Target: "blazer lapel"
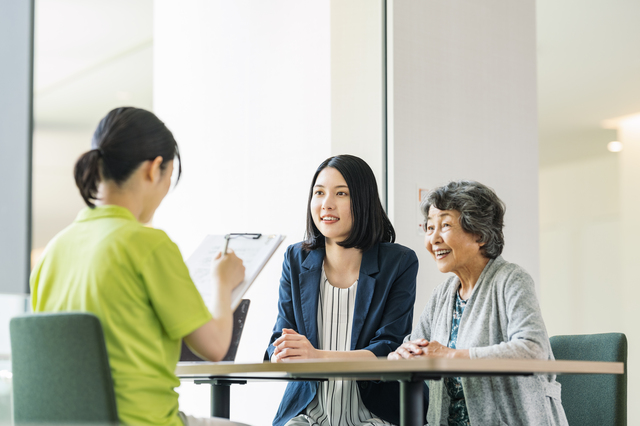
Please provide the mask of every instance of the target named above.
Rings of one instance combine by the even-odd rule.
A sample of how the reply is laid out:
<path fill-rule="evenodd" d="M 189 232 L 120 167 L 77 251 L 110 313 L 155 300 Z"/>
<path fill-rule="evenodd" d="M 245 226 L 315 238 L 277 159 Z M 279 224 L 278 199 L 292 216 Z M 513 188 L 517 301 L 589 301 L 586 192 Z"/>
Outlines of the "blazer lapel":
<path fill-rule="evenodd" d="M 302 264 L 302 271 L 299 275 L 300 291 L 302 313 L 305 327 L 305 330 L 298 330 L 299 334 L 304 334 L 314 347 L 318 348 L 317 325 L 317 316 L 320 280 L 321 279 L 322 265 L 325 255 L 324 249 L 316 249 L 311 252 Z"/>
<path fill-rule="evenodd" d="M 369 310 L 376 284 L 376 280 L 372 275 L 379 273 L 378 260 L 378 250 L 379 246 L 377 243 L 375 246 L 363 253 L 360 270 L 354 310 L 354 314 L 351 339 L 351 350 L 355 350 L 360 333 L 366 319 L 366 314 Z"/>

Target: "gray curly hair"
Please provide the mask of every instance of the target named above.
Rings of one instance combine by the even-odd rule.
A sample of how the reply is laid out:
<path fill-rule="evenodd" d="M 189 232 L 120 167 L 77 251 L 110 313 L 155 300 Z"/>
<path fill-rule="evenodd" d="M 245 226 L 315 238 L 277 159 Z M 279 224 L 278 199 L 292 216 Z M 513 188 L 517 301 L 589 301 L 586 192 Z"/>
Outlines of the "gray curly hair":
<path fill-rule="evenodd" d="M 481 252 L 486 258 L 495 259 L 502 253 L 504 246 L 504 238 L 503 231 L 506 206 L 492 189 L 476 181 L 459 180 L 451 182 L 429 192 L 426 199 L 421 206 L 426 221 L 430 207 L 433 206 L 440 210 L 457 210 L 460 214 L 460 224 L 465 232 L 478 236 L 477 243 L 485 243 L 481 248 Z"/>

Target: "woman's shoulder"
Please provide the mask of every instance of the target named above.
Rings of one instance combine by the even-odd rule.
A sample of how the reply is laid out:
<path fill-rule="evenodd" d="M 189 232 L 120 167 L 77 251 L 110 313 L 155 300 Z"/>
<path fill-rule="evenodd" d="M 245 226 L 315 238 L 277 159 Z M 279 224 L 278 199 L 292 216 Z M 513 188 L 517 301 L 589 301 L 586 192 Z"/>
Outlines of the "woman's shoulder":
<path fill-rule="evenodd" d="M 54 237 L 47 246 L 40 260 L 44 262 L 46 257 L 51 260 L 50 256 L 69 251 L 69 247 L 75 247 L 74 250 L 91 251 L 107 257 L 101 257 L 107 259 L 111 256 L 125 257 L 132 260 L 134 264 L 140 264 L 148 259 L 151 255 L 159 250 L 179 251 L 175 245 L 164 231 L 144 226 L 136 222 L 132 221 L 107 229 L 94 229 L 94 233 L 88 232 L 86 225 L 74 222 Z M 78 245 L 79 238 L 87 239 L 88 233 L 92 241 L 83 246 Z"/>
<path fill-rule="evenodd" d="M 386 268 L 392 265 L 394 265 L 403 270 L 412 266 L 417 267 L 418 263 L 418 258 L 413 250 L 400 244 L 383 242 L 369 250 L 377 254 L 377 261 L 380 268 Z M 366 253 L 364 257 L 368 257 Z"/>
<path fill-rule="evenodd" d="M 305 249 L 302 242 L 298 242 L 298 243 L 290 245 L 287 248 L 284 255 L 283 268 L 283 274 L 287 273 L 297 277 L 298 274 L 306 270 L 314 270 L 322 267 L 325 252 L 324 248 L 312 250 Z"/>
<path fill-rule="evenodd" d="M 498 256 L 497 258 L 493 260 L 492 268 L 494 272 L 494 275 L 506 276 L 511 277 L 523 277 L 525 276 L 530 278 L 530 275 L 524 268 L 517 264 L 506 261 L 502 256 Z"/>
<path fill-rule="evenodd" d="M 176 244 L 169 238 L 165 231 L 135 223 L 132 223 L 127 226 L 121 228 L 111 236 L 113 246 L 118 248 L 121 252 L 127 252 L 132 258 L 144 261 L 155 254 L 165 250 L 172 251 L 179 251 Z"/>
<path fill-rule="evenodd" d="M 164 243 L 171 241 L 167 234 L 162 230 L 142 225 L 138 221 L 124 221 L 101 228 L 94 226 L 90 228 L 86 224 L 75 221 L 61 231 L 51 240 L 50 245 L 57 244 L 66 244 L 74 241 L 80 236 L 86 237 L 88 233 L 105 246 L 114 244 L 124 248 L 139 247 L 147 250 L 152 249 Z"/>
<path fill-rule="evenodd" d="M 380 254 L 385 255 L 391 255 L 395 254 L 400 255 L 405 255 L 410 254 L 408 255 L 416 256 L 414 251 L 410 248 L 397 243 L 381 242 L 383 243 L 379 243 L 379 249 Z"/>
<path fill-rule="evenodd" d="M 285 255 L 285 259 L 291 263 L 297 263 L 301 264 L 310 256 L 317 252 L 320 253 L 320 252 L 324 253 L 324 249 L 322 248 L 314 250 L 309 250 L 303 247 L 304 242 L 302 241 L 294 244 L 289 245 L 286 250 Z"/>
<path fill-rule="evenodd" d="M 128 239 L 134 244 L 151 248 L 156 247 L 165 243 L 172 242 L 168 235 L 163 230 L 146 226 L 135 226 L 139 224 L 132 224 L 133 226 L 129 227 L 125 232 L 129 233 L 124 237 Z"/>
<path fill-rule="evenodd" d="M 303 251 L 306 251 L 303 247 L 304 242 L 303 241 L 299 241 L 299 242 L 292 244 L 287 247 L 287 252 L 290 253 L 295 253 Z"/>
<path fill-rule="evenodd" d="M 295 243 L 288 246 L 285 253 L 285 257 L 290 259 L 293 258 L 305 258 L 310 251 L 305 249 L 303 245 L 305 243 L 302 241 Z"/>
<path fill-rule="evenodd" d="M 498 286 L 503 286 L 515 284 L 525 285 L 529 285 L 533 286 L 534 284 L 532 277 L 525 269 L 517 264 L 509 262 L 503 259 L 501 255 L 492 261 L 487 272 L 487 279 Z"/>

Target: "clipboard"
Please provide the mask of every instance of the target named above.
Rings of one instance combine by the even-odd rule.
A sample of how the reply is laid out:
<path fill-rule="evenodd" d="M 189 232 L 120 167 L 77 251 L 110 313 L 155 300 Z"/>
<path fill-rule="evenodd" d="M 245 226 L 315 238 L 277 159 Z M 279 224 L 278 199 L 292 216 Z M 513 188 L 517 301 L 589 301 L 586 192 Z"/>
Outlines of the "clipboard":
<path fill-rule="evenodd" d="M 216 254 L 224 250 L 225 244 L 228 239 L 228 245 L 243 262 L 245 269 L 245 280 L 232 291 L 231 309 L 235 310 L 241 302 L 243 296 L 249 288 L 285 237 L 284 235 L 274 234 L 229 234 L 227 235 L 207 235 L 199 246 L 186 261 L 191 277 L 210 311 L 213 305 L 213 300 L 211 270 L 211 261 Z"/>
<path fill-rule="evenodd" d="M 235 359 L 244 327 L 250 303 L 250 300 L 246 299 L 242 299 L 242 300 L 238 307 L 234 312 L 233 317 L 233 326 L 232 339 L 227 353 L 221 361 L 228 361 L 233 362 Z M 182 344 L 181 353 L 179 361 L 182 362 L 208 362 L 192 352 L 183 340 Z"/>

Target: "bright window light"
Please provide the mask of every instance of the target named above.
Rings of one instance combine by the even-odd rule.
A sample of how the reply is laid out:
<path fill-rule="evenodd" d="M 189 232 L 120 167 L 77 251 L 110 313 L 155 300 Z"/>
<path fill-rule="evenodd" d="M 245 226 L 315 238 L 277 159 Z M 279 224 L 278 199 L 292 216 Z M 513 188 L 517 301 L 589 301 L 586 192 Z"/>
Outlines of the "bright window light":
<path fill-rule="evenodd" d="M 608 143 L 607 148 L 610 152 L 618 152 L 622 151 L 623 147 L 623 146 L 622 142 L 618 141 L 612 141 Z"/>

